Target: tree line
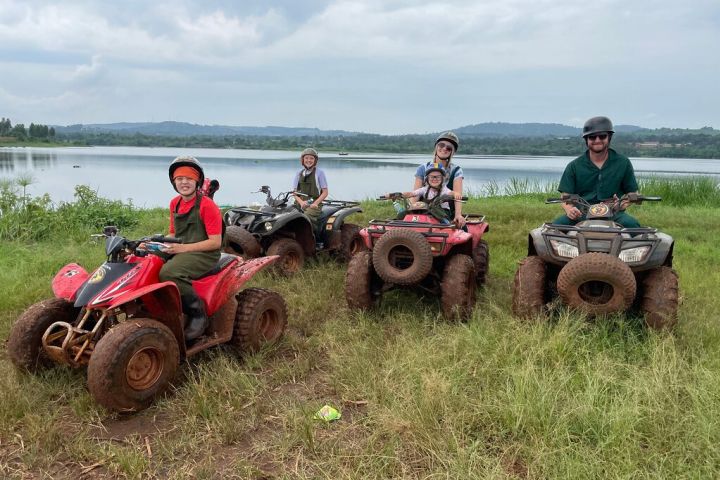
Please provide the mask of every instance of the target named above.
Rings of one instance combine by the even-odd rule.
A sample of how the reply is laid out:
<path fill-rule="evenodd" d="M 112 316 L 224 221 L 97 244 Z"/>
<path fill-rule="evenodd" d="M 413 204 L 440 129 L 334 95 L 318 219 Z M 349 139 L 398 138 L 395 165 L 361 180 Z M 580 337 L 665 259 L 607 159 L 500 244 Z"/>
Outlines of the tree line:
<path fill-rule="evenodd" d="M 19 123 L 13 126 L 11 120 L 3 117 L 0 121 L 0 137 L 14 137 L 17 141 L 34 140 L 47 140 L 54 139 L 56 135 L 55 129 L 47 125 L 31 123 L 27 129 L 23 123 Z"/>
<path fill-rule="evenodd" d="M 115 133 L 79 132 L 58 135 L 58 140 L 85 145 L 165 147 L 176 148 L 222 148 L 276 150 L 301 150 L 309 146 L 325 151 L 342 152 L 416 153 L 431 153 L 436 135 L 406 135 L 390 136 L 371 134 L 361 134 L 349 136 L 294 136 L 290 137 L 248 136 L 213 136 L 209 135 L 173 136 Z M 618 152 L 634 157 L 707 158 L 720 158 L 720 135 L 714 130 L 708 133 L 699 130 L 645 133 L 616 133 L 611 144 Z M 511 137 L 461 136 L 459 153 L 481 155 L 546 155 L 575 156 L 584 151 L 584 143 L 581 137 Z"/>
<path fill-rule="evenodd" d="M 13 138 L 20 142 L 34 140 L 59 142 L 75 145 L 165 147 L 176 148 L 222 148 L 276 150 L 301 150 L 311 145 L 321 151 L 342 152 L 413 153 L 423 154 L 432 152 L 435 134 L 384 135 L 372 134 L 317 136 L 198 135 L 180 136 L 109 132 L 80 132 L 56 133 L 55 129 L 47 125 L 31 123 L 28 129 L 22 124 L 12 125 L 10 119 L 3 117 L 0 123 L 0 137 Z M 628 156 L 637 157 L 704 158 L 720 158 L 720 131 L 707 127 L 699 129 L 645 129 L 634 132 L 619 132 L 613 137 L 612 146 L 618 151 Z M 461 135 L 459 153 L 479 155 L 527 155 L 542 156 L 546 155 L 575 156 L 584 150 L 583 140 L 579 137 L 541 136 L 495 136 L 475 134 L 471 135 Z"/>

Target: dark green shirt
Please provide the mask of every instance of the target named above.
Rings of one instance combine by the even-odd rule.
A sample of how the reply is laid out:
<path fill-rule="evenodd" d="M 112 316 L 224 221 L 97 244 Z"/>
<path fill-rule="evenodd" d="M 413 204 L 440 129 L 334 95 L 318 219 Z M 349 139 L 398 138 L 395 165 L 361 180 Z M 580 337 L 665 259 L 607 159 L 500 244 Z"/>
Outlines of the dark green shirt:
<path fill-rule="evenodd" d="M 578 194 L 592 204 L 602 200 L 608 199 L 615 195 L 619 197 L 626 193 L 638 191 L 638 185 L 630 159 L 609 148 L 608 157 L 600 170 L 590 159 L 588 151 L 575 159 L 567 165 L 560 181 L 558 190 L 563 193 Z"/>

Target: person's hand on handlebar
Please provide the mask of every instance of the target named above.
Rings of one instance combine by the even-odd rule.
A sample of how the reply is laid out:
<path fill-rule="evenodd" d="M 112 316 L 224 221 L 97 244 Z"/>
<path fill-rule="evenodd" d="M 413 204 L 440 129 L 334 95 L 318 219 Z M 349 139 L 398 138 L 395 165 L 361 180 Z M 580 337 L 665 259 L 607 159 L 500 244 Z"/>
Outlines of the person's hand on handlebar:
<path fill-rule="evenodd" d="M 582 216 L 582 212 L 572 203 L 563 203 L 562 206 L 568 218 L 572 220 L 577 220 Z"/>
<path fill-rule="evenodd" d="M 624 195 L 623 197 L 619 199 L 620 201 L 620 211 L 623 211 L 632 203 L 629 195 Z M 635 200 L 637 198 L 637 194 L 635 194 L 634 196 Z M 617 195 L 615 195 L 614 198 L 617 199 Z"/>

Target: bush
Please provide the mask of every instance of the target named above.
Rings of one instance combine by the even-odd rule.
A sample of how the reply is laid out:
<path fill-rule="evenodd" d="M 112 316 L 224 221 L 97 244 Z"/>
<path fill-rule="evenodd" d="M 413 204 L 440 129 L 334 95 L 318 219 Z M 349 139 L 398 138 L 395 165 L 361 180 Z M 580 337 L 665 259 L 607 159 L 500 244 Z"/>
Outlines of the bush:
<path fill-rule="evenodd" d="M 138 211 L 132 204 L 116 200 L 110 200 L 99 197 L 95 191 L 84 185 L 75 186 L 75 202 L 62 202 L 56 209 L 48 194 L 37 197 L 28 196 L 23 188 L 31 183 L 31 178 L 19 178 L 14 181 L 4 180 L 0 182 L 0 240 L 35 241 L 46 239 L 58 234 L 67 237 L 84 237 L 90 233 L 96 232 L 106 225 L 115 225 L 121 228 L 129 228 L 137 223 Z"/>
<path fill-rule="evenodd" d="M 136 225 L 138 212 L 131 202 L 125 203 L 119 200 L 110 200 L 98 196 L 97 192 L 84 185 L 77 185 L 75 189 L 75 203 L 62 202 L 56 212 L 70 228 L 82 230 L 89 229 L 96 231 L 107 225 L 115 225 L 122 229 L 128 228 Z"/>

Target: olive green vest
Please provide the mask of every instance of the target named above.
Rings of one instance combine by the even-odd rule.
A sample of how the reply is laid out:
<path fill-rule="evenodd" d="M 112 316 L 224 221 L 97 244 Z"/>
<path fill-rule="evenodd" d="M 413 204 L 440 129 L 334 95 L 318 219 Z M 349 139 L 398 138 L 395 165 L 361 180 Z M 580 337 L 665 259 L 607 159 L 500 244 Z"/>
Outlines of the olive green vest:
<path fill-rule="evenodd" d="M 204 224 L 200 216 L 200 205 L 202 197 L 198 195 L 193 206 L 190 211 L 184 214 L 179 214 L 178 212 L 182 199 L 177 202 L 173 215 L 175 231 L 175 237 L 182 239 L 184 244 L 195 243 L 209 239 Z"/>
<path fill-rule="evenodd" d="M 316 180 L 316 170 L 314 167 L 308 175 L 304 175 L 304 170 L 299 173 L 299 178 L 296 190 L 301 193 L 307 195 L 314 200 L 320 196 L 320 190 L 318 187 Z"/>

